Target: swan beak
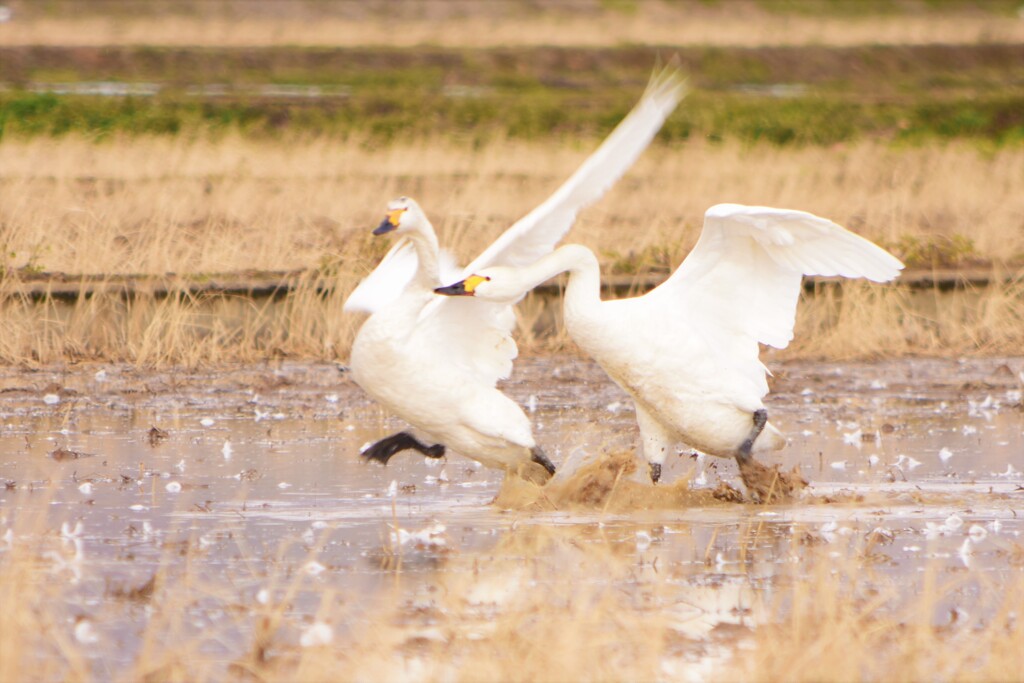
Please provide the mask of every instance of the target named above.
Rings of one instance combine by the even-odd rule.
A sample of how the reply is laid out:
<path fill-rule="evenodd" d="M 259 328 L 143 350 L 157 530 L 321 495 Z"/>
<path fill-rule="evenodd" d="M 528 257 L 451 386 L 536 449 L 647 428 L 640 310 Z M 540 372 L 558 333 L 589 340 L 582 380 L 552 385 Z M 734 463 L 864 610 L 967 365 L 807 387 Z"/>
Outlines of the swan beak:
<path fill-rule="evenodd" d="M 433 289 L 435 293 L 447 296 L 473 296 L 472 290 L 467 290 L 466 285 L 466 279 L 453 284 Z"/>
<path fill-rule="evenodd" d="M 448 286 L 436 288 L 433 292 L 448 296 L 474 296 L 476 287 L 482 282 L 489 281 L 490 277 L 476 275 L 472 275 L 461 281 Z"/>
<path fill-rule="evenodd" d="M 388 212 L 385 218 L 376 229 L 372 230 L 374 235 L 382 235 L 395 229 L 399 226 L 400 218 L 405 209 L 397 209 Z"/>

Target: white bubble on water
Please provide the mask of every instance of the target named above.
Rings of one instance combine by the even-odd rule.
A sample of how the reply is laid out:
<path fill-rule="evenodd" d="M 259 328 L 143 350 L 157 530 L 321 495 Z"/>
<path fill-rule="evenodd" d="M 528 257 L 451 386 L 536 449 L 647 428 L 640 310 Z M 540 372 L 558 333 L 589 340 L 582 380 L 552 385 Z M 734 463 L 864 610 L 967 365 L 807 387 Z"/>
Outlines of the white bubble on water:
<path fill-rule="evenodd" d="M 305 648 L 312 647 L 325 646 L 329 644 L 333 641 L 334 633 L 332 627 L 327 623 L 320 621 L 316 621 L 305 630 L 300 637 L 300 645 Z"/>
<path fill-rule="evenodd" d="M 303 571 L 310 576 L 317 576 L 326 570 L 326 567 L 322 564 L 314 560 L 313 560 L 306 563 L 303 567 Z"/>
<path fill-rule="evenodd" d="M 61 399 L 59 395 L 51 393 L 43 395 L 43 402 L 48 405 L 54 405 L 60 403 Z"/>
<path fill-rule="evenodd" d="M 166 484 L 165 489 L 170 493 L 178 493 L 182 490 L 182 486 L 178 481 L 173 481 Z"/>
<path fill-rule="evenodd" d="M 216 422 L 211 418 L 205 417 L 200 420 L 200 424 L 204 427 L 209 427 L 213 426 Z"/>
<path fill-rule="evenodd" d="M 85 618 L 79 619 L 74 628 L 74 634 L 75 638 L 79 643 L 87 645 L 99 642 L 99 636 L 96 632 L 91 622 Z"/>

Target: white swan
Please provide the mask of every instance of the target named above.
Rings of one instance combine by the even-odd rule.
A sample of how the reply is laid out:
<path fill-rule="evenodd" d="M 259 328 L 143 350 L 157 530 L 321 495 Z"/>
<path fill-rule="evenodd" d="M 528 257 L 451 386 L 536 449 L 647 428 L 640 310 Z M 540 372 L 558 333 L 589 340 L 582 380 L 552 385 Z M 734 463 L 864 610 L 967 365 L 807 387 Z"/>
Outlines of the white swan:
<path fill-rule="evenodd" d="M 782 349 L 791 341 L 802 275 L 842 276 L 884 282 L 895 278 L 904 265 L 885 250 L 830 221 L 806 212 L 722 203 L 709 209 L 697 244 L 673 275 L 649 293 L 635 298 L 601 301 L 599 263 L 589 248 L 567 244 L 525 268 L 497 267 L 479 270 L 463 281 L 435 291 L 495 302 L 518 300 L 524 293 L 562 271 L 570 272 L 563 303 L 565 325 L 571 337 L 634 399 L 644 454 L 656 483 L 669 448 L 681 442 L 707 453 L 747 463 L 753 453 L 781 448 L 786 440 L 770 422 L 762 400 L 767 393 L 766 368 L 759 360 L 759 343 Z"/>
<path fill-rule="evenodd" d="M 345 311 L 364 310 L 372 313 L 354 339 L 350 360 L 353 379 L 372 397 L 436 442 L 429 446 L 404 430 L 365 448 L 362 456 L 385 463 L 398 451 L 412 448 L 430 457 L 442 457 L 447 447 L 492 467 L 519 470 L 532 479 L 546 479 L 555 467 L 536 445 L 528 418 L 517 404 L 495 388 L 497 380 L 508 377 L 517 349 L 511 337 L 514 298 L 497 303 L 436 297 L 433 288 L 492 265 L 523 266 L 550 252 L 571 226 L 578 212 L 601 197 L 640 156 L 685 92 L 678 71 L 671 66 L 654 75 L 642 99 L 593 154 L 551 197 L 507 230 L 463 271 L 454 271 L 442 280 L 442 269 L 453 270 L 440 250 L 434 229 L 417 202 L 405 197 L 389 202 L 387 216 L 373 234 L 393 232 L 403 237 L 346 300 Z"/>

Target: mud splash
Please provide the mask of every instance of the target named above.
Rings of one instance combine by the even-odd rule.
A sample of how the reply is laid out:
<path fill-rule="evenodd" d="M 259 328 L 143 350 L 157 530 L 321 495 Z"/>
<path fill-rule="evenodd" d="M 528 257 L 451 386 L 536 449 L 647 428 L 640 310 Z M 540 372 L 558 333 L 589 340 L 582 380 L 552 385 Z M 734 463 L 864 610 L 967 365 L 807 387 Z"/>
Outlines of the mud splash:
<path fill-rule="evenodd" d="M 544 486 L 511 474 L 505 478 L 492 504 L 499 509 L 525 511 L 599 511 L 619 514 L 647 510 L 668 510 L 715 505 L 724 503 L 755 502 L 775 503 L 791 501 L 808 483 L 794 471 L 790 473 L 780 472 L 778 466 L 766 467 L 757 463 L 743 470 L 744 480 L 751 497 L 747 498 L 738 490 L 724 481 L 714 488 L 693 488 L 689 477 L 679 478 L 670 483 L 654 485 L 636 479 L 637 461 L 632 451 L 622 450 L 593 458 L 566 475 L 557 476 Z"/>
<path fill-rule="evenodd" d="M 793 501 L 800 491 L 808 487 L 808 481 L 800 475 L 799 468 L 795 467 L 789 471 L 782 471 L 778 464 L 768 467 L 752 458 L 739 463 L 739 471 L 743 482 L 750 496 L 755 502 L 768 504 L 789 502 Z"/>

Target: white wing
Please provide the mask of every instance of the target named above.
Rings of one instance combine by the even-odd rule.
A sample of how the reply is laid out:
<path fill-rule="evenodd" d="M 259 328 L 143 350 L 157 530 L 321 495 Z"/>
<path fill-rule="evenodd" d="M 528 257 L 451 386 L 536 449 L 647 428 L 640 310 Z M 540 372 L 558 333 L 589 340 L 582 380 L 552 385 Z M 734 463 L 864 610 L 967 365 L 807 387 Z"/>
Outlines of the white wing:
<path fill-rule="evenodd" d="M 413 244 L 405 237 L 396 242 L 373 271 L 350 293 L 343 306 L 343 311 L 348 312 L 362 311 L 372 313 L 397 299 L 405 289 L 416 273 L 418 261 Z M 456 281 L 461 272 L 450 253 L 440 250 L 439 266 L 442 281 Z"/>
<path fill-rule="evenodd" d="M 462 278 L 492 265 L 523 266 L 550 252 L 572 225 L 579 211 L 601 198 L 635 161 L 646 148 L 685 93 L 685 87 L 677 68 L 668 66 L 653 76 L 641 100 L 600 146 L 562 186 L 544 202 L 508 229 L 463 271 Z"/>
<path fill-rule="evenodd" d="M 806 275 L 840 276 L 884 282 L 896 278 L 904 265 L 885 250 L 829 220 L 801 211 L 721 203 L 707 210 L 703 229 L 697 244 L 673 275 L 648 295 L 665 318 L 680 320 L 686 329 L 678 332 L 702 336 L 723 365 L 739 372 L 764 396 L 767 392 L 766 370 L 758 358 L 758 342 L 782 349 L 791 341 L 802 277 Z"/>
<path fill-rule="evenodd" d="M 453 282 L 491 265 L 524 266 L 550 252 L 572 225 L 578 212 L 601 197 L 625 172 L 645 149 L 684 94 L 684 86 L 677 69 L 668 66 L 653 77 L 642 99 L 601 145 L 553 195 L 506 231 L 457 276 L 445 281 Z M 437 344 L 442 340 L 452 361 L 465 366 L 474 382 L 494 383 L 509 376 L 518 350 L 511 336 L 515 321 L 513 306 L 468 298 L 440 297 L 425 307 L 418 320 L 417 335 L 422 334 L 423 343 Z"/>
<path fill-rule="evenodd" d="M 415 329 L 413 344 L 419 348 L 431 348 L 438 361 L 450 367 L 446 375 L 461 375 L 466 382 L 492 388 L 498 380 L 509 377 L 518 350 L 511 333 L 516 321 L 513 306 L 464 297 L 444 297 L 443 305 L 436 306 L 431 314 L 421 318 Z"/>

